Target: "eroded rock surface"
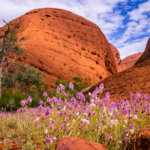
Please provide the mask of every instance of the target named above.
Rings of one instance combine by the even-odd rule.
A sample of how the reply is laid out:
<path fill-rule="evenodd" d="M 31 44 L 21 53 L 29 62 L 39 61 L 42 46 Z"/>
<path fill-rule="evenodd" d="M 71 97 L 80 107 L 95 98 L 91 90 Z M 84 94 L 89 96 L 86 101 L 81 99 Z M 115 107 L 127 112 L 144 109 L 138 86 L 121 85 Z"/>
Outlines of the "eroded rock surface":
<path fill-rule="evenodd" d="M 56 150 L 108 150 L 105 148 L 103 148 L 105 147 L 101 144 L 89 141 L 87 141 L 85 140 L 72 137 L 69 137 L 61 139 L 56 142 Z"/>
<path fill-rule="evenodd" d="M 118 50 L 114 45 L 110 44 L 110 47 L 113 53 L 115 59 L 116 65 L 117 66 L 118 66 L 121 60 L 120 58 L 120 54 Z"/>
<path fill-rule="evenodd" d="M 119 65 L 117 65 L 117 71 L 120 72 L 129 68 L 133 67 L 136 62 L 141 56 L 143 53 L 144 52 L 140 53 L 139 53 L 132 55 L 129 56 L 120 61 Z"/>
<path fill-rule="evenodd" d="M 97 86 L 98 88 L 101 83 L 104 83 L 104 91 L 101 97 L 102 99 L 105 95 L 107 91 L 108 92 L 110 93 L 110 100 L 113 101 L 119 101 L 126 98 L 129 99 L 130 99 L 130 93 L 132 93 L 134 94 L 138 92 L 142 94 L 142 93 L 146 93 L 150 95 L 150 60 L 148 60 L 146 61 L 141 63 L 137 65 L 125 70 L 107 78 L 93 86 L 88 90 L 84 91 L 84 95 L 87 95 L 89 91 L 90 92 L 92 93 L 95 89 Z"/>
<path fill-rule="evenodd" d="M 130 99 L 130 93 L 132 93 L 134 94 L 138 92 L 142 94 L 143 93 L 147 94 L 146 93 L 150 95 L 150 39 L 149 39 L 145 50 L 141 57 L 139 59 L 134 66 L 130 68 L 116 74 L 112 76 L 108 77 L 102 81 L 91 87 L 90 89 L 84 90 L 83 94 L 86 95 L 90 92 L 92 93 L 95 89 L 97 86 L 98 88 L 101 83 L 104 83 L 104 91 L 100 98 L 102 98 L 104 97 L 106 92 L 109 92 L 110 94 L 110 100 L 115 101 L 119 101 L 123 99 Z"/>
<path fill-rule="evenodd" d="M 35 67 L 38 71 L 42 71 L 44 77 L 52 89 L 55 87 L 55 83 L 56 79 L 60 79 L 67 80 L 71 81 L 73 76 L 78 76 L 82 77 L 85 83 L 93 85 L 111 75 L 117 73 L 117 69 L 116 67 L 114 58 L 108 42 L 104 35 L 101 31 L 98 26 L 91 22 L 77 15 L 65 10 L 48 8 L 41 9 L 36 9 L 29 12 L 11 21 L 13 23 L 17 22 L 17 29 L 21 30 L 21 34 L 18 34 L 18 41 L 23 37 L 22 44 L 18 43 L 18 44 L 27 54 L 27 56 L 22 56 L 17 59 L 17 62 L 29 66 Z M 8 26 L 6 25 L 2 28 L 4 29 Z M 0 33 L 4 34 L 3 33 L 0 29 Z"/>
<path fill-rule="evenodd" d="M 110 44 L 110 47 L 113 53 L 113 57 L 114 56 L 117 68 L 117 72 L 120 72 L 129 68 L 133 67 L 136 62 L 141 56 L 143 53 L 142 51 L 142 53 L 138 53 L 133 55 L 128 56 L 122 60 L 121 60 L 119 51 L 118 50 L 114 45 Z"/>
<path fill-rule="evenodd" d="M 128 148 L 126 149 L 131 150 L 135 148 L 137 150 L 150 150 L 150 126 L 145 127 L 137 130 L 139 131 L 137 132 L 133 135 L 131 139 L 132 139 L 132 141 L 128 147 Z M 136 142 L 134 142 L 135 140 L 136 138 Z"/>
<path fill-rule="evenodd" d="M 145 50 L 142 56 L 139 58 L 135 64 L 136 65 L 145 61 L 150 60 L 150 37 L 149 39 L 146 46 Z"/>

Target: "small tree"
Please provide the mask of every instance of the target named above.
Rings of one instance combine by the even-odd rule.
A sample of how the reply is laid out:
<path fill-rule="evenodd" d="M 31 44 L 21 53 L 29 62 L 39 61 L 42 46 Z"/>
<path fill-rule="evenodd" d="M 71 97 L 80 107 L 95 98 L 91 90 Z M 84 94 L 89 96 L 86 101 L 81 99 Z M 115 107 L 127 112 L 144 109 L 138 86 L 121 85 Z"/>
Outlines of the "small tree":
<path fill-rule="evenodd" d="M 1 34 L 0 36 L 3 40 L 2 44 L 0 46 L 0 99 L 1 97 L 1 82 L 2 72 L 2 68 L 5 63 L 7 63 L 7 68 L 5 72 L 9 69 L 10 66 L 13 66 L 15 59 L 16 61 L 17 55 L 24 53 L 23 52 L 25 51 L 15 44 L 18 42 L 21 42 L 24 38 L 22 38 L 18 41 L 17 42 L 17 38 L 16 34 L 20 31 L 16 29 L 14 32 L 15 26 L 15 24 L 12 24 L 10 21 L 9 25 L 4 19 L 3 22 L 5 22 L 8 26 L 5 31 L 2 28 L 2 31 L 4 31 L 4 35 Z M 13 55 L 14 53 L 14 58 L 12 60 L 8 61 L 6 57 L 7 56 L 9 56 L 9 52 L 12 50 Z"/>
<path fill-rule="evenodd" d="M 4 75 L 3 73 L 2 82 L 2 86 L 5 90 L 9 88 L 17 89 L 16 90 L 16 92 L 19 88 L 19 91 L 24 92 L 25 96 L 26 95 L 34 93 L 39 93 L 43 92 L 47 90 L 49 85 L 43 80 L 42 74 L 41 72 L 37 72 L 35 68 L 33 67 L 28 67 L 24 65 L 22 65 L 16 64 L 20 67 L 18 67 L 18 71 L 16 73 L 12 73 L 9 71 L 7 71 Z"/>

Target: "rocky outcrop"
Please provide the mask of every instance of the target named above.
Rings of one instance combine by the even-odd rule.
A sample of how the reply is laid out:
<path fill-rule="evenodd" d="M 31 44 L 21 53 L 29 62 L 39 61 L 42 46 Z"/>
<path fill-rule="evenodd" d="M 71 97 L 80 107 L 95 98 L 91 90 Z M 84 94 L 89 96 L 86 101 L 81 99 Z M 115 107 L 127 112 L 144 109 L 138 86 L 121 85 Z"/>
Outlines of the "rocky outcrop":
<path fill-rule="evenodd" d="M 18 57 L 17 62 L 29 66 L 35 67 L 37 71 L 42 71 L 43 76 L 47 81 L 52 90 L 55 86 L 56 79 L 60 79 L 67 80 L 71 81 L 73 76 L 79 76 L 83 78 L 84 83 L 93 85 L 111 75 L 117 73 L 117 69 L 116 67 L 114 58 L 108 42 L 106 38 L 97 25 L 77 15 L 65 10 L 48 8 L 43 9 L 36 9 L 29 12 L 11 21 L 12 23 L 16 23 L 16 28 L 21 31 L 18 35 L 18 41 L 23 37 L 22 44 L 18 43 L 18 44 L 27 54 L 27 56 Z M 2 28 L 4 29 L 8 26 L 6 25 Z M 0 29 L 0 33 L 4 34 L 3 33 Z"/>
<path fill-rule="evenodd" d="M 134 135 L 132 135 L 130 144 L 129 145 L 127 148 L 129 150 L 134 150 L 132 149 L 141 150 L 150 150 L 150 126 L 149 126 L 139 129 L 138 130 Z"/>
<path fill-rule="evenodd" d="M 147 60 L 137 65 L 125 70 L 107 78 L 93 86 L 88 90 L 84 91 L 83 94 L 86 95 L 90 92 L 92 93 L 95 89 L 97 86 L 98 88 L 101 83 L 104 83 L 104 90 L 102 95 L 101 96 L 102 99 L 105 95 L 107 91 L 108 92 L 110 93 L 110 100 L 113 101 L 119 101 L 126 98 L 129 99 L 130 99 L 130 93 L 132 93 L 134 94 L 138 92 L 142 94 L 143 93 L 145 93 L 150 94 L 150 60 Z"/>
<path fill-rule="evenodd" d="M 145 61 L 150 60 L 150 37 L 149 39 L 146 46 L 145 50 L 142 56 L 139 58 L 135 64 L 136 65 Z"/>
<path fill-rule="evenodd" d="M 56 142 L 56 150 L 108 150 L 105 148 L 103 148 L 105 147 L 101 144 L 89 141 L 87 141 L 85 140 L 72 137 L 69 137 L 61 139 Z"/>
<path fill-rule="evenodd" d="M 113 57 L 114 56 L 117 68 L 117 72 L 120 72 L 129 68 L 133 67 L 136 62 L 141 56 L 143 53 L 139 53 L 137 54 L 131 55 L 127 57 L 122 60 L 121 60 L 119 51 L 118 50 L 114 45 L 110 44 L 110 47 L 113 53 Z"/>
<path fill-rule="evenodd" d="M 118 50 L 114 45 L 110 44 L 110 47 L 113 53 L 113 55 L 115 59 L 116 66 L 118 66 L 121 60 L 120 58 L 120 54 Z"/>
<path fill-rule="evenodd" d="M 117 65 L 117 71 L 120 72 L 129 68 L 133 67 L 136 62 L 141 56 L 143 53 L 142 51 L 142 53 L 138 53 L 133 55 L 131 55 L 127 57 L 122 60 L 121 59 L 119 65 Z"/>

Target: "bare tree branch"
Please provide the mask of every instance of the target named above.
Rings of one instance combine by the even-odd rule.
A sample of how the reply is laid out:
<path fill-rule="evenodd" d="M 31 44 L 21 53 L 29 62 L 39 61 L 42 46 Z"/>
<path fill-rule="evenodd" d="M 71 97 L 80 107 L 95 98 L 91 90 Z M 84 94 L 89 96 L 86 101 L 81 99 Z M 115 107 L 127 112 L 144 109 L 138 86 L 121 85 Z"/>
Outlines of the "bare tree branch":
<path fill-rule="evenodd" d="M 16 56 L 12 61 L 13 61 L 7 68 L 5 71 L 5 72 L 2 73 L 4 73 L 7 72 L 10 66 L 12 66 L 13 62 L 16 60 Z M 14 68 L 13 67 L 13 69 L 14 69 Z"/>

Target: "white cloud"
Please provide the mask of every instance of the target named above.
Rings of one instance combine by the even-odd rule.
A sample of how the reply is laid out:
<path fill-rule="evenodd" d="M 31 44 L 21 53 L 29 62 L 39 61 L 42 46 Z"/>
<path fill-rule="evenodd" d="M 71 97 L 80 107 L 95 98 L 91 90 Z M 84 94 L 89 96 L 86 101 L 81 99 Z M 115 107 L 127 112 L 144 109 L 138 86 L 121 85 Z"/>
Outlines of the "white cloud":
<path fill-rule="evenodd" d="M 111 39 L 110 42 L 114 44 L 118 49 L 120 53 L 121 59 L 122 59 L 128 56 L 129 55 L 134 54 L 139 52 L 143 52 L 145 49 L 148 38 L 149 37 L 145 35 L 148 35 L 150 32 L 150 19 L 146 13 L 149 12 L 150 12 L 150 0 L 148 1 L 143 3 L 139 5 L 137 9 L 135 9 L 128 13 L 130 19 L 128 23 L 126 25 L 126 29 L 122 36 L 119 39 L 115 38 Z M 141 38 L 142 37 L 144 38 Z"/>
<path fill-rule="evenodd" d="M 131 42 L 129 42 L 123 45 L 123 46 L 117 49 L 119 50 L 121 57 L 121 59 L 123 59 L 128 56 L 131 55 L 142 52 L 146 51 L 145 50 L 146 45 L 149 38 L 150 37 L 145 37 L 140 39 L 134 40 Z"/>
<path fill-rule="evenodd" d="M 147 1 L 147 2 L 140 4 L 139 3 L 138 9 L 134 9 L 134 10 L 128 13 L 128 15 L 129 15 L 131 20 L 138 21 L 142 19 L 144 19 L 148 18 L 146 14 L 143 13 L 148 12 L 150 12 L 150 0 Z"/>

